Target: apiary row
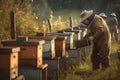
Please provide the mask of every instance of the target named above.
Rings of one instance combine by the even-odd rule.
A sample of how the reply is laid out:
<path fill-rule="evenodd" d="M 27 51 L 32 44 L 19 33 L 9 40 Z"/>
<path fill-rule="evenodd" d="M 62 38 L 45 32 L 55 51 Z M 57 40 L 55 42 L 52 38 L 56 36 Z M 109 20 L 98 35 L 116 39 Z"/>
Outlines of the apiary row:
<path fill-rule="evenodd" d="M 86 32 L 86 30 L 84 29 L 79 28 L 77 29 L 72 29 L 74 30 L 69 29 L 63 30 L 53 33 L 49 33 L 45 34 L 37 33 L 36 35 L 24 36 L 20 36 L 18 37 L 14 40 L 4 40 L 0 43 L 2 43 L 3 47 L 0 48 L 0 62 L 1 60 L 0 67 L 0 80 L 17 80 L 15 79 L 24 80 L 47 80 L 47 73 L 51 71 L 56 71 L 56 80 L 59 80 L 59 69 L 60 67 L 64 67 L 66 65 L 62 65 L 62 60 L 67 60 L 64 58 L 77 58 L 77 62 L 78 61 L 80 57 L 77 55 L 81 54 L 77 52 L 76 47 L 75 45 L 74 47 L 74 41 L 76 40 L 80 40 L 84 35 Z M 22 76 L 21 75 L 25 76 L 20 79 L 18 78 Z M 76 63 L 79 64 L 79 62 Z M 67 53 L 69 54 L 66 54 Z"/>

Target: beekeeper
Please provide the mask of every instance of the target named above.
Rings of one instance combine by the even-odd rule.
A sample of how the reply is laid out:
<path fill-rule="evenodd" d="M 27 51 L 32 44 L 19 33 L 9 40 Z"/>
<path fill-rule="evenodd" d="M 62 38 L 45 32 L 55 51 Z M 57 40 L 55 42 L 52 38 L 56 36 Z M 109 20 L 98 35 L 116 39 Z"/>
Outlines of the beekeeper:
<path fill-rule="evenodd" d="M 95 14 L 93 10 L 85 10 L 81 12 L 80 16 L 81 20 L 81 23 L 85 24 L 88 28 L 89 31 L 88 32 L 83 39 L 84 39 L 88 40 L 87 41 L 89 45 L 92 41 L 93 43 L 92 53 L 91 56 L 92 66 L 93 70 L 101 69 L 100 68 L 101 66 L 102 70 L 103 70 L 110 66 L 110 56 L 111 40 L 111 36 L 110 32 L 106 23 L 100 16 Z M 82 39 L 80 40 L 81 42 L 82 40 Z M 78 45 L 77 43 L 76 45 Z"/>

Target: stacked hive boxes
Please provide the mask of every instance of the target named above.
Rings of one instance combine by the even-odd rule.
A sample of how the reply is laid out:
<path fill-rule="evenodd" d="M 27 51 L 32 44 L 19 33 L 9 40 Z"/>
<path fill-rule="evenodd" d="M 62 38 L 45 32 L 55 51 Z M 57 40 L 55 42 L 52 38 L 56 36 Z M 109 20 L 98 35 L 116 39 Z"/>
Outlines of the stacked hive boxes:
<path fill-rule="evenodd" d="M 42 76 L 41 75 L 43 70 L 46 70 L 47 66 L 47 64 L 43 65 L 42 60 L 42 44 L 44 44 L 44 40 L 38 41 L 34 40 L 36 41 L 32 40 L 30 41 L 29 42 L 28 37 L 20 37 L 15 40 L 10 40 L 2 41 L 3 46 L 14 47 L 20 47 L 21 49 L 21 51 L 19 53 L 19 74 L 23 74 L 27 80 L 42 80 Z M 33 76 L 35 75 L 34 73 L 38 74 L 38 76 Z"/>

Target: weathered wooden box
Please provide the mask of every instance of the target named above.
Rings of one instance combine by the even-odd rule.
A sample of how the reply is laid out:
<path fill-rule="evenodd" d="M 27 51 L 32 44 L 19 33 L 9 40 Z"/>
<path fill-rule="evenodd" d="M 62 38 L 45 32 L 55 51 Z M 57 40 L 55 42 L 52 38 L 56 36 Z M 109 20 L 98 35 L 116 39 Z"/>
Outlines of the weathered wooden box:
<path fill-rule="evenodd" d="M 51 36 L 53 35 L 48 36 L 44 34 L 42 36 L 40 32 L 39 35 L 37 32 L 37 36 L 41 37 L 39 36 L 50 37 L 56 37 L 55 42 L 55 56 L 58 57 L 64 57 L 66 52 L 66 41 L 67 37 L 65 36 L 61 36 L 55 35 Z"/>
<path fill-rule="evenodd" d="M 74 35 L 73 40 L 80 40 L 81 38 L 81 30 L 70 30 L 72 31 L 68 30 L 69 31 L 65 30 L 65 32 L 74 32 Z"/>
<path fill-rule="evenodd" d="M 82 39 L 81 38 L 81 30 L 67 30 L 67 29 L 63 31 L 63 33 L 66 32 L 73 32 L 74 33 L 73 38 L 73 42 L 74 44 L 74 41 Z M 76 48 L 73 44 L 74 48 L 75 49 Z"/>
<path fill-rule="evenodd" d="M 29 36 L 29 40 L 45 40 L 45 43 L 43 45 L 43 58 L 51 59 L 55 58 L 55 54 L 56 56 L 55 51 L 55 41 L 56 37 L 50 36 Z"/>
<path fill-rule="evenodd" d="M 57 36 L 55 41 L 55 45 L 56 57 L 65 57 L 66 55 L 66 41 L 67 37 L 65 36 Z"/>
<path fill-rule="evenodd" d="M 32 68 L 36 68 L 42 65 L 42 45 L 44 42 L 44 40 L 38 41 L 35 40 L 34 42 L 34 40 L 30 41 L 28 41 L 22 37 L 16 40 L 7 40 L 0 42 L 4 45 L 2 46 L 16 47 L 20 47 L 21 49 L 21 51 L 19 53 L 19 67 L 22 68 L 29 68 L 27 67 Z"/>
<path fill-rule="evenodd" d="M 59 36 L 66 36 L 67 37 L 66 42 L 66 49 L 73 49 L 73 37 L 74 33 L 72 32 L 67 32 L 63 33 L 48 33 L 45 35 L 54 36 L 52 35 L 56 36 L 54 35 Z"/>
<path fill-rule="evenodd" d="M 80 38 L 83 38 L 87 33 L 87 28 L 76 27 L 72 29 L 75 30 L 81 30 L 81 34 Z"/>
<path fill-rule="evenodd" d="M 11 80 L 15 79 L 18 75 L 18 53 L 20 50 L 20 48 L 18 47 L 10 48 L 12 47 L 3 47 L 1 48 L 0 49 L 0 63 L 1 61 L 0 66 L 0 80 Z"/>

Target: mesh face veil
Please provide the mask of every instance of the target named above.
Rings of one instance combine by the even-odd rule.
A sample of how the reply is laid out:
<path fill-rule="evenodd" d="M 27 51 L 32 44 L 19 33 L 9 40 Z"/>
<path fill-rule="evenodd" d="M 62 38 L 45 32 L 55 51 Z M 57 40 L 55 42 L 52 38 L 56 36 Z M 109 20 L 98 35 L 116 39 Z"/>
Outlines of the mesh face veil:
<path fill-rule="evenodd" d="M 95 16 L 94 12 L 92 15 L 85 20 L 81 22 L 87 26 L 91 23 Z"/>

